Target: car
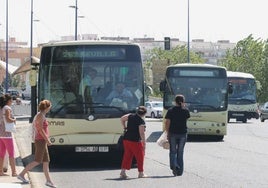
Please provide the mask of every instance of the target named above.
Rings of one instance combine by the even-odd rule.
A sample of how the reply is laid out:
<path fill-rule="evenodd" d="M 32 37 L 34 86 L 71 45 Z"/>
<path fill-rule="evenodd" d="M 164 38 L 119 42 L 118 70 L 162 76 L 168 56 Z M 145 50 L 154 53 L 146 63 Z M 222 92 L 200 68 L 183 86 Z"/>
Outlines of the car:
<path fill-rule="evenodd" d="M 145 105 L 147 109 L 146 117 L 157 118 L 162 118 L 163 116 L 163 102 L 159 101 L 147 101 L 149 102 L 145 102 Z"/>
<path fill-rule="evenodd" d="M 260 118 L 261 122 L 264 122 L 267 118 L 268 120 L 268 102 L 265 103 L 265 104 L 260 107 Z"/>
<path fill-rule="evenodd" d="M 14 99 L 19 98 L 21 97 L 21 93 L 20 95 L 19 91 L 11 89 L 6 92 L 6 93 L 12 95 L 10 96 Z"/>

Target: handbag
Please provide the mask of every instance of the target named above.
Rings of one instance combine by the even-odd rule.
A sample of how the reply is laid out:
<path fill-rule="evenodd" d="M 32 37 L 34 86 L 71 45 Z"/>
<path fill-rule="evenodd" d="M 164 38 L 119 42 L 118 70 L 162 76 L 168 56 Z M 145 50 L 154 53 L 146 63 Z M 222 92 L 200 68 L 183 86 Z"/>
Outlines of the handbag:
<path fill-rule="evenodd" d="M 10 122 L 5 122 L 5 131 L 7 132 L 11 132 L 15 133 L 16 131 L 16 127 L 14 122 L 8 123 Z"/>
<path fill-rule="evenodd" d="M 159 146 L 164 148 L 165 149 L 169 149 L 170 147 L 169 142 L 167 138 L 167 133 L 165 130 L 161 135 L 157 141 L 157 143 Z"/>
<path fill-rule="evenodd" d="M 119 151 L 123 151 L 124 150 L 123 143 L 124 135 L 121 135 L 118 140 L 117 147 L 118 152 Z"/>
<path fill-rule="evenodd" d="M 120 136 L 118 140 L 117 145 L 116 147 L 118 151 L 123 151 L 124 149 L 123 143 L 125 132 L 126 134 L 126 129 L 124 129 L 124 131 Z"/>

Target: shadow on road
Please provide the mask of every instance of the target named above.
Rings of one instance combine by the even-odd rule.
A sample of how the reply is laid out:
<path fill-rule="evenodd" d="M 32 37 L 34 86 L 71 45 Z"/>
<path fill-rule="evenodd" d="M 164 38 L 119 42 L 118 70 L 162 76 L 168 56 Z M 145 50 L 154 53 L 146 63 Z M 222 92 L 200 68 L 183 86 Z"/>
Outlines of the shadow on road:
<path fill-rule="evenodd" d="M 77 171 L 96 171 L 109 170 L 120 169 L 121 165 L 121 159 L 111 156 L 101 156 L 103 157 L 97 156 L 84 157 L 70 156 L 63 156 L 61 157 L 56 157 L 58 158 L 54 161 L 53 159 L 50 163 L 50 171 L 55 172 Z M 22 159 L 25 166 L 29 163 L 34 160 L 34 156 L 30 155 Z M 38 166 L 31 170 L 33 172 L 42 172 L 42 164 L 38 165 Z"/>
<path fill-rule="evenodd" d="M 216 136 L 199 135 L 188 135 L 187 143 L 188 142 L 222 142 L 222 140 L 219 141 L 219 138 Z M 152 132 L 149 136 L 146 141 L 149 142 L 156 142 L 161 135 L 162 133 L 162 131 L 158 131 L 156 132 Z"/>

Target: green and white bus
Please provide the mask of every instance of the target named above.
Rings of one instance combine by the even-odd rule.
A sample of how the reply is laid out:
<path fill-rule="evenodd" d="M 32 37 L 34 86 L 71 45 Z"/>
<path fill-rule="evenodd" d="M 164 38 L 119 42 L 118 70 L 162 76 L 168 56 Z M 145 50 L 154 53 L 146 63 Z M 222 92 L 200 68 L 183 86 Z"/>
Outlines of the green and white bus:
<path fill-rule="evenodd" d="M 176 94 L 183 94 L 186 100 L 186 104 L 190 111 L 191 117 L 188 121 L 188 135 L 210 135 L 217 138 L 217 140 L 222 140 L 227 133 L 227 116 L 228 94 L 231 89 L 228 83 L 226 68 L 207 64 L 177 64 L 166 67 L 165 80 L 161 82 L 160 89 L 163 93 L 164 110 L 166 114 L 167 109 L 174 105 L 174 99 Z"/>
<path fill-rule="evenodd" d="M 240 72 L 227 71 L 227 73 L 228 81 L 232 84 L 233 90 L 233 94 L 229 95 L 228 106 L 228 122 L 232 119 L 236 119 L 236 121 L 241 121 L 244 123 L 246 123 L 248 119 L 254 118 L 257 119 L 259 118 L 257 99 L 257 94 L 256 96 L 257 89 L 260 89 L 260 84 L 256 81 L 254 76 L 253 75 L 248 73 Z"/>
<path fill-rule="evenodd" d="M 57 152 L 56 158 L 63 156 L 67 153 L 81 154 L 106 153 L 117 153 L 117 147 L 118 140 L 123 131 L 122 125 L 120 123 L 120 117 L 125 114 L 134 112 L 138 106 L 144 105 L 145 97 L 144 92 L 145 88 L 140 47 L 136 44 L 121 42 L 83 41 L 70 41 L 45 44 L 42 48 L 38 73 L 38 92 L 37 101 L 45 99 L 52 101 L 52 106 L 51 111 L 46 115 L 49 123 L 50 139 L 53 145 L 49 148 L 51 152 Z M 131 98 L 115 98 L 109 101 L 107 97 L 115 88 L 118 83 L 123 84 L 125 88 L 131 93 Z M 88 76 L 87 80 L 83 79 Z"/>

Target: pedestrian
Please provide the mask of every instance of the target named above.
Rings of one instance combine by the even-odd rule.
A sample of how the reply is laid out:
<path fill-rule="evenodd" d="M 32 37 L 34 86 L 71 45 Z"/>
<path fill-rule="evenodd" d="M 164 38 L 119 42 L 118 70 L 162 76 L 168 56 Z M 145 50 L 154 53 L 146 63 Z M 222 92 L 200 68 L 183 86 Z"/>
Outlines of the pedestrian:
<path fill-rule="evenodd" d="M 123 142 L 124 149 L 123 160 L 122 159 L 120 178 L 125 179 L 129 178 L 126 174 L 126 170 L 130 170 L 132 163 L 133 158 L 134 156 L 137 162 L 138 172 L 138 178 L 143 178 L 148 176 L 144 174 L 144 164 L 145 148 L 146 144 L 145 137 L 145 128 L 146 128 L 144 119 L 143 119 L 147 111 L 145 107 L 143 106 L 139 106 L 137 112 L 133 114 L 127 114 L 121 117 L 121 123 L 125 131 Z M 127 121 L 127 126 L 126 124 Z"/>
<path fill-rule="evenodd" d="M 52 145 L 49 139 L 48 124 L 48 123 L 45 116 L 50 110 L 52 106 L 51 102 L 48 100 L 44 100 L 39 103 L 39 111 L 36 115 L 33 120 L 34 137 L 35 145 L 35 154 L 34 161 L 33 161 L 26 166 L 23 170 L 17 177 L 20 180 L 24 183 L 28 183 L 30 182 L 24 178 L 25 174 L 32 169 L 41 163 L 43 164 L 43 170 L 46 180 L 46 181 L 45 185 L 54 188 L 57 186 L 53 184 L 50 177 L 49 170 L 49 165 L 50 159 L 48 151 L 48 146 Z"/>
<path fill-rule="evenodd" d="M 13 136 L 11 132 L 6 132 L 5 129 L 5 122 L 16 122 L 16 120 L 13 115 L 13 112 L 11 108 L 12 102 L 12 97 L 8 94 L 6 94 L 0 97 L 0 108 L 1 106 L 0 113 L 0 176 L 6 175 L 4 173 L 5 169 L 4 168 L 4 159 L 7 151 L 9 157 L 9 161 L 11 169 L 12 176 L 15 177 L 17 176 L 15 162 L 15 158 L 14 145 Z M 4 121 L 4 117 L 5 119 L 5 121 Z"/>
<path fill-rule="evenodd" d="M 175 99 L 175 103 L 176 105 L 168 109 L 167 113 L 165 117 L 165 126 L 167 133 L 167 137 L 170 144 L 169 158 L 170 162 L 170 167 L 174 176 L 180 176 L 183 174 L 184 166 L 183 153 L 184 155 L 184 147 L 187 140 L 187 119 L 190 118 L 190 114 L 189 110 L 185 107 L 185 99 L 183 95 L 176 95 Z"/>
<path fill-rule="evenodd" d="M 3 167 L 3 171 L 5 174 L 8 170 L 8 160 L 9 156 L 8 158 L 8 153 L 7 151 L 4 158 Z"/>

